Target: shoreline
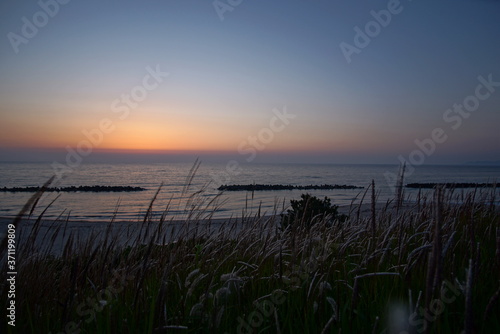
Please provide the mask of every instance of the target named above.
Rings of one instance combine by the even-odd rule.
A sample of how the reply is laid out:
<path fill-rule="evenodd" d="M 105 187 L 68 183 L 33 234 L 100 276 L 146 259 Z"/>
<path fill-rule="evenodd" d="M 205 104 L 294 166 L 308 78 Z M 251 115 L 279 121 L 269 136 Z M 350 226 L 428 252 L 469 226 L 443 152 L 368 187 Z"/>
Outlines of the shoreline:
<path fill-rule="evenodd" d="M 339 214 L 349 214 L 350 212 L 357 212 L 358 208 L 361 207 L 361 212 L 363 217 L 368 217 L 367 213 L 371 213 L 371 203 L 365 201 L 364 203 L 351 205 L 339 205 L 338 210 Z M 71 223 L 94 224 L 107 224 L 111 221 L 112 217 L 104 217 L 95 220 L 92 218 L 88 219 L 76 218 L 71 218 L 67 221 Z M 213 222 L 218 222 L 231 220 L 241 220 L 241 216 L 227 217 L 219 217 L 215 216 L 214 218 L 203 218 L 202 221 L 206 221 L 210 220 Z M 114 223 L 141 223 L 143 216 L 137 218 L 123 219 L 116 220 Z M 0 226 L 8 221 L 12 222 L 17 215 L 0 215 Z M 182 223 L 187 221 L 188 219 L 177 217 L 173 217 L 167 216 L 166 221 L 177 223 Z M 415 206 L 416 202 L 412 201 L 403 203 L 401 208 L 406 209 Z M 384 209 L 388 204 L 379 202 L 375 204 L 377 211 Z M 21 221 L 28 222 L 34 222 L 38 218 L 29 218 L 23 217 Z M 260 217 L 267 217 L 278 216 L 281 214 L 268 214 L 266 213 Z M 57 220 L 54 218 L 49 217 L 41 219 L 45 222 Z M 392 203 L 387 208 L 393 208 Z M 59 218 L 60 222 L 66 219 Z M 254 212 L 248 216 L 253 217 Z M 154 221 L 159 220 L 154 217 Z"/>
<path fill-rule="evenodd" d="M 150 235 L 160 229 L 164 241 L 172 242 L 180 238 L 197 236 L 204 237 L 223 234 L 227 237 L 235 236 L 246 228 L 255 224 L 261 224 L 267 228 L 275 229 L 281 219 L 279 215 L 265 215 L 259 216 L 225 218 L 212 218 L 194 217 L 190 219 L 178 219 L 174 217 L 165 219 L 161 225 L 159 218 L 144 222 L 144 219 L 124 220 L 111 221 L 111 218 L 107 220 L 93 221 L 81 219 L 58 219 L 42 218 L 37 226 L 37 235 L 36 244 L 38 248 L 42 249 L 54 241 L 53 253 L 60 254 L 68 240 L 73 238 L 79 242 L 84 242 L 90 239 L 102 243 L 108 234 L 118 239 L 119 244 L 126 245 L 139 238 L 143 234 Z M 364 220 L 371 218 L 371 203 L 365 203 L 361 205 L 347 206 L 339 206 L 338 210 L 339 214 L 351 215 L 351 219 L 357 220 L 359 211 L 359 219 Z M 31 232 L 35 226 L 37 218 L 31 218 L 23 217 L 16 227 L 16 242 L 21 243 L 27 241 Z M 15 217 L 0 216 L 0 240 L 5 237 L 8 225 L 14 222 Z M 389 208 L 385 210 L 386 205 L 380 203 L 376 205 L 376 213 L 395 213 L 395 209 Z M 399 214 L 415 210 L 415 205 L 406 205 L 402 207 Z"/>
<path fill-rule="evenodd" d="M 131 227 L 135 225 L 140 227 L 143 223 L 143 216 L 139 219 L 120 219 L 112 221 L 111 217 L 108 218 L 104 217 L 98 220 L 77 218 L 68 220 L 60 218 L 58 219 L 48 217 L 41 219 L 40 226 L 47 226 L 56 224 L 62 224 L 67 225 L 72 228 L 100 228 L 107 226 L 112 222 L 112 226 L 124 226 Z M 168 217 L 164 219 L 164 224 L 174 226 L 179 226 L 188 223 L 201 223 L 207 225 L 222 225 L 225 223 L 236 223 L 240 224 L 243 220 L 261 220 L 270 219 L 274 217 L 280 217 L 280 214 L 265 214 L 258 217 L 254 215 L 250 215 L 244 218 L 239 216 L 223 218 L 216 217 L 208 218 L 184 218 Z M 352 218 L 357 217 L 359 210 L 359 219 L 371 218 L 371 203 L 364 203 L 360 204 L 338 206 L 338 213 L 348 215 Z M 377 216 L 380 212 L 391 213 L 396 213 L 396 209 L 393 204 L 380 203 L 376 203 L 375 209 Z M 400 208 L 399 214 L 416 210 L 416 202 L 406 202 Z M 32 218 L 22 217 L 20 223 L 20 227 L 32 227 L 38 218 Z M 6 226 L 13 222 L 16 216 L 0 216 L 0 226 Z M 159 219 L 153 218 L 149 224 L 159 224 Z M 2 233 L 0 230 L 0 238 Z"/>

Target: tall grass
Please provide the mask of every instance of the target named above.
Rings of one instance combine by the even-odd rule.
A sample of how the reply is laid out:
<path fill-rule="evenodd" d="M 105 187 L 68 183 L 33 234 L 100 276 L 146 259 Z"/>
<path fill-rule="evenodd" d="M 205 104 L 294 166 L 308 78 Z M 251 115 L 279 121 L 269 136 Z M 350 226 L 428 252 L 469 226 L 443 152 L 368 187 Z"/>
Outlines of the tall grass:
<path fill-rule="evenodd" d="M 217 199 L 206 199 L 201 189 L 189 194 L 189 185 L 186 189 L 185 222 L 179 225 L 165 215 L 154 217 L 150 210 L 132 227 L 125 228 L 113 220 L 103 229 L 80 235 L 69 230 L 71 223 L 61 216 L 43 233 L 40 227 L 41 217 L 33 224 L 18 224 L 19 239 L 18 248 L 16 292 L 16 327 L 9 326 L 2 316 L 2 332 L 10 333 L 271 333 L 454 333 L 499 332 L 500 256 L 500 219 L 494 189 L 463 195 L 441 189 L 433 196 L 419 195 L 418 202 L 406 208 L 399 202 L 395 209 L 389 206 L 375 210 L 375 184 L 372 183 L 371 215 L 364 217 L 359 213 L 344 223 L 327 224 L 328 216 L 312 225 L 305 222 L 281 229 L 279 212 L 266 216 L 248 214 L 222 222 L 212 219 L 218 204 Z M 7 300 L 6 269 L 0 283 L 2 300 Z M 4 246 L 1 261 L 6 261 Z"/>

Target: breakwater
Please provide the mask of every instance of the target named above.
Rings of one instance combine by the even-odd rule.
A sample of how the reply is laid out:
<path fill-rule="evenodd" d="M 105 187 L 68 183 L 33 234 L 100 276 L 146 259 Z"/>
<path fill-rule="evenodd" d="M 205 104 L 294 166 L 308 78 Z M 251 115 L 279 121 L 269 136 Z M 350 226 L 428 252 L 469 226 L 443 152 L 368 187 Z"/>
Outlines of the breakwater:
<path fill-rule="evenodd" d="M 490 183 L 410 183 L 405 186 L 408 188 L 412 188 L 431 189 L 436 187 L 455 188 L 491 188 L 496 186 L 496 184 Z"/>
<path fill-rule="evenodd" d="M 147 189 L 141 187 L 123 186 L 111 186 L 95 185 L 93 186 L 79 186 L 57 187 L 49 187 L 43 190 L 46 192 L 130 192 L 143 191 Z M 38 187 L 6 187 L 0 188 L 0 191 L 5 192 L 36 192 L 42 188 L 37 186 Z"/>
<path fill-rule="evenodd" d="M 283 190 L 323 190 L 346 189 L 361 189 L 365 188 L 352 185 L 330 185 L 326 184 L 320 185 L 308 185 L 302 186 L 298 185 L 294 185 L 270 184 L 271 185 L 263 184 L 249 184 L 245 185 L 221 185 L 217 190 L 226 191 L 260 191 Z"/>

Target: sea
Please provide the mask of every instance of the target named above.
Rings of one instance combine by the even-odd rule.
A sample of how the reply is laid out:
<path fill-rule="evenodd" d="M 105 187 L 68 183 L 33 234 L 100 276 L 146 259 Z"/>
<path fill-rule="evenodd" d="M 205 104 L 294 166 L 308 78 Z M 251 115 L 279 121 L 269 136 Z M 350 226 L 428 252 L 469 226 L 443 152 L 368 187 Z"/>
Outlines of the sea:
<path fill-rule="evenodd" d="M 134 192 L 52 192 L 44 194 L 31 214 L 34 218 L 43 213 L 43 218 L 95 221 L 109 221 L 113 216 L 116 221 L 142 220 L 148 211 L 155 218 L 164 215 L 170 219 L 203 218 L 237 218 L 243 216 L 279 214 L 288 209 L 292 199 L 300 199 L 301 194 L 306 193 L 322 198 L 327 196 L 334 205 L 346 206 L 363 202 L 368 203 L 371 199 L 371 191 L 366 192 L 374 179 L 377 201 L 384 203 L 395 199 L 395 184 L 400 167 L 396 165 L 266 164 L 241 164 L 235 172 L 225 163 L 201 163 L 196 169 L 193 163 L 144 163 L 84 164 L 54 180 L 52 187 L 106 185 L 144 187 L 146 191 Z M 493 183 L 500 181 L 500 166 L 445 165 L 424 165 L 406 168 L 404 183 L 449 182 Z M 50 163 L 4 163 L 0 164 L 0 188 L 42 186 L 55 172 Z M 220 192 L 217 188 L 224 184 L 255 184 L 315 185 L 330 184 L 359 186 L 364 189 L 252 191 L 235 191 Z M 0 191 L 0 217 L 16 217 L 33 193 Z M 405 200 L 416 202 L 419 190 L 404 188 Z M 432 190 L 426 190 L 422 195 L 432 196 Z"/>

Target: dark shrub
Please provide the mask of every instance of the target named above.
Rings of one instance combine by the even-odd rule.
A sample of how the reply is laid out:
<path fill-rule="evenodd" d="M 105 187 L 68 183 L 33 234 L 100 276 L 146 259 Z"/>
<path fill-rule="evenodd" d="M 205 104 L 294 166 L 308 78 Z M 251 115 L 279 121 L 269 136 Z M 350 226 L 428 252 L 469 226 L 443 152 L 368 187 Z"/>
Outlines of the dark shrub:
<path fill-rule="evenodd" d="M 309 226 L 318 222 L 323 222 L 330 224 L 335 221 L 344 222 L 348 217 L 343 214 L 338 214 L 338 205 L 332 205 L 330 198 L 326 197 L 322 200 L 309 194 L 302 194 L 300 200 L 290 200 L 291 209 L 288 209 L 286 214 L 282 214 L 282 219 L 281 224 L 283 228 L 287 227 L 294 224 Z"/>

